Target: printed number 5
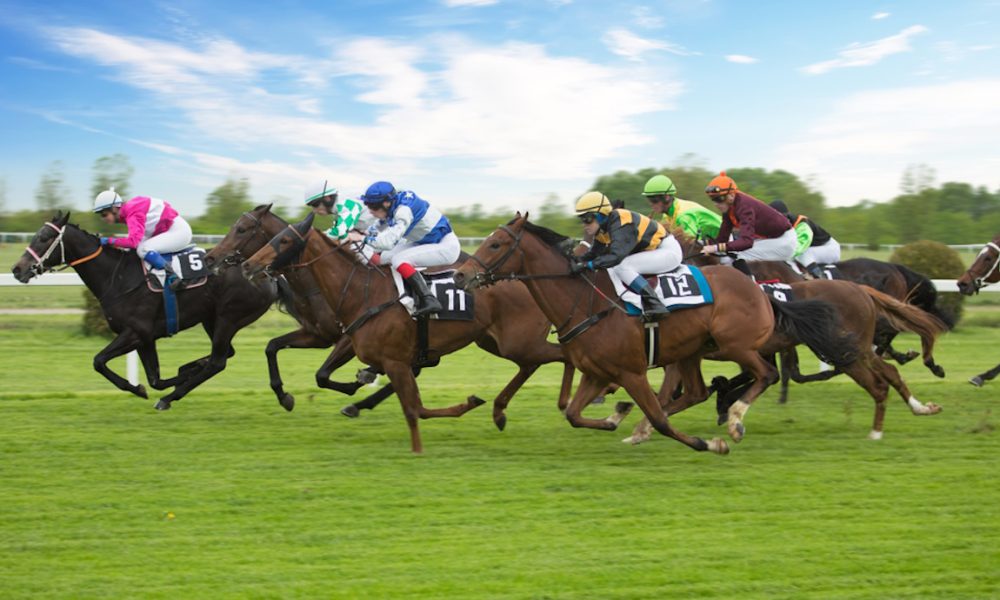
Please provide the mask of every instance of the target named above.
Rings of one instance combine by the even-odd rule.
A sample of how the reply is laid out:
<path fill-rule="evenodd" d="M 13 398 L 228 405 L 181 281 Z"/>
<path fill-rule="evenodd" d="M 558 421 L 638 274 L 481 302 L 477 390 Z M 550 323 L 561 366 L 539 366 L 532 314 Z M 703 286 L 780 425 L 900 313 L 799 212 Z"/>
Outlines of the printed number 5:
<path fill-rule="evenodd" d="M 198 271 L 202 269 L 203 265 L 202 261 L 201 261 L 200 257 L 192 254 L 188 256 L 189 265 L 193 271 Z"/>

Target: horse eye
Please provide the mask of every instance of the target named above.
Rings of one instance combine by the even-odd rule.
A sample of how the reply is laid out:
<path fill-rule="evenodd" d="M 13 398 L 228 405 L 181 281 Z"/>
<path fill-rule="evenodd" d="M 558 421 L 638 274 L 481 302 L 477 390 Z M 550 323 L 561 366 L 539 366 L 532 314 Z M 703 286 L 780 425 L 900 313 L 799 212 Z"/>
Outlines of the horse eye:
<path fill-rule="evenodd" d="M 238 227 L 237 229 L 237 233 L 241 233 L 239 234 L 245 233 L 246 229 L 242 227 Z"/>
<path fill-rule="evenodd" d="M 500 248 L 500 244 L 497 242 L 495 242 L 490 245 L 490 248 L 495 250 Z"/>

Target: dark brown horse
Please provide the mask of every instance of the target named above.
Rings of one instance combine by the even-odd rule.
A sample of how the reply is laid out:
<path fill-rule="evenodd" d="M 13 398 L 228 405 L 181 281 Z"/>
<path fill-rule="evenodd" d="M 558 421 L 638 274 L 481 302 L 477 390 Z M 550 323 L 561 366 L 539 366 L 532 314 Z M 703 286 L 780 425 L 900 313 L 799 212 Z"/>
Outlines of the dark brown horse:
<path fill-rule="evenodd" d="M 263 315 L 275 300 L 275 289 L 270 285 L 257 286 L 245 280 L 237 269 L 229 269 L 209 277 L 204 285 L 183 290 L 177 293 L 180 331 L 200 323 L 211 339 L 211 354 L 183 365 L 174 378 L 161 379 L 155 340 L 167 336 L 166 317 L 162 295 L 149 290 L 141 262 L 135 252 L 126 252 L 101 246 L 99 238 L 68 223 L 69 213 L 55 217 L 38 231 L 21 258 L 12 269 L 14 276 L 23 283 L 62 264 L 72 267 L 98 300 L 110 328 L 117 336 L 94 359 L 94 368 L 117 387 L 143 398 L 148 396 L 143 385 L 133 385 L 108 367 L 109 360 L 136 349 L 143 364 L 148 381 L 153 388 L 159 390 L 174 386 L 174 390 L 159 400 L 155 406 L 160 410 L 165 410 L 196 387 L 224 369 L 228 360 L 236 353 L 231 342 L 237 332 Z"/>
<path fill-rule="evenodd" d="M 710 353 L 739 364 L 755 378 L 743 396 L 730 408 L 729 433 L 736 442 L 744 436 L 743 416 L 750 405 L 777 377 L 776 371 L 758 353 L 773 337 L 784 336 L 801 341 L 807 340 L 812 349 L 839 364 L 849 359 L 845 341 L 836 336 L 836 318 L 829 306 L 822 302 L 778 303 L 769 300 L 746 276 L 728 267 L 706 267 L 703 272 L 717 300 L 712 304 L 678 311 L 661 319 L 654 361 L 648 362 L 644 347 L 644 326 L 639 318 L 628 316 L 614 298 L 608 274 L 569 276 L 569 261 L 562 251 L 566 237 L 531 223 L 521 215 L 492 233 L 456 274 L 456 284 L 464 280 L 467 290 L 507 279 L 522 279 L 549 320 L 555 324 L 563 347 L 583 376 L 565 415 L 573 426 L 614 431 L 618 423 L 582 417 L 582 408 L 610 382 L 619 383 L 633 398 L 657 431 L 696 450 L 728 454 L 728 445 L 719 437 L 706 441 L 673 428 L 647 379 L 647 368 L 677 364 L 685 393 L 677 402 L 693 404 L 708 396 L 700 371 L 701 358 Z"/>
<path fill-rule="evenodd" d="M 352 245 L 342 245 L 313 229 L 311 215 L 300 223 L 288 226 L 257 253 L 243 263 L 244 273 L 251 278 L 265 269 L 306 268 L 310 270 L 336 319 L 344 325 L 344 334 L 359 359 L 387 374 L 399 399 L 410 430 L 412 451 L 423 451 L 417 419 L 460 416 L 484 402 L 472 395 L 466 402 L 442 409 L 431 409 L 423 406 L 412 369 L 418 358 L 418 327 L 400 303 L 388 267 L 374 267 L 360 261 Z M 503 410 L 510 398 L 531 374 L 542 364 L 566 361 L 560 347 L 546 341 L 550 324 L 521 284 L 512 283 L 487 294 L 477 294 L 474 303 L 475 316 L 472 321 L 431 320 L 429 326 L 429 346 L 436 356 L 443 356 L 475 342 L 485 349 L 516 363 L 520 370 L 495 400 L 494 417 L 498 427 L 503 428 L 505 421 Z M 573 374 L 572 366 L 566 365 L 559 408 L 565 405 Z M 623 412 L 608 418 L 618 421 L 625 417 Z"/>
<path fill-rule="evenodd" d="M 947 329 L 945 325 L 931 315 L 911 305 L 903 303 L 869 287 L 842 280 L 810 280 L 790 283 L 792 294 L 797 299 L 821 299 L 835 308 L 840 316 L 844 337 L 854 340 L 854 360 L 840 365 L 838 369 L 850 377 L 869 393 L 875 402 L 875 415 L 869 438 L 877 440 L 882 438 L 885 402 L 890 386 L 897 391 L 914 415 L 931 415 L 940 412 L 940 407 L 933 403 L 923 404 L 915 398 L 895 367 L 884 360 L 873 351 L 873 344 L 878 318 L 887 319 L 897 330 L 914 332 L 932 346 L 935 337 Z M 641 422 L 636 427 L 632 435 L 624 441 L 635 444 L 647 440 L 650 434 L 648 424 Z M 726 399 L 720 399 L 723 407 L 738 397 L 740 388 L 749 384 L 740 382 L 741 376 L 730 382 L 735 391 Z M 785 339 L 769 348 L 783 353 L 794 349 L 794 340 Z M 672 400 L 664 407 L 668 414 L 679 412 L 691 405 Z M 672 389 L 678 378 L 667 372 L 663 388 Z M 707 358 L 717 358 L 710 354 Z"/>
<path fill-rule="evenodd" d="M 957 282 L 960 293 L 967 295 L 978 293 L 980 289 L 986 285 L 996 283 L 1000 280 L 1000 234 L 984 246 L 969 269 L 959 278 Z M 996 367 L 970 379 L 970 383 L 978 387 L 1000 374 L 1000 363 Z"/>

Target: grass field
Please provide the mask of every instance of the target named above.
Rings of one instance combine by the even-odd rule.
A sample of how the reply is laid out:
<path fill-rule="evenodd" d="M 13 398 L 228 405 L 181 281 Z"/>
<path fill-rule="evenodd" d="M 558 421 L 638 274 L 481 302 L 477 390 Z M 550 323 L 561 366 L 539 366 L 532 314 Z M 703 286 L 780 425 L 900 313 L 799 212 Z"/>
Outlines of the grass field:
<path fill-rule="evenodd" d="M 422 421 L 425 455 L 410 455 L 406 428 L 395 400 L 353 421 L 338 415 L 345 397 L 314 389 L 311 376 L 324 351 L 286 351 L 281 354 L 287 386 L 299 400 L 294 413 L 285 413 L 270 394 L 262 351 L 267 339 L 292 328 L 286 316 L 272 313 L 240 334 L 231 367 L 163 414 L 151 409 L 152 402 L 119 393 L 91 369 L 91 358 L 103 342 L 76 334 L 78 317 L 6 316 L 0 323 L 2 362 L 0 473 L 0 586 L 4 597 L 223 597 L 688 598 L 985 598 L 1000 595 L 1000 439 L 992 411 L 1000 385 L 975 389 L 965 379 L 999 361 L 1000 331 L 968 326 L 942 338 L 937 354 L 949 377 L 939 381 L 917 364 L 901 368 L 919 399 L 943 405 L 940 416 L 914 418 L 896 397 L 888 407 L 885 440 L 868 441 L 873 403 L 846 379 L 794 387 L 789 405 L 777 405 L 771 390 L 749 411 L 747 438 L 727 457 L 698 454 L 662 437 L 638 448 L 622 445 L 625 428 L 614 434 L 572 429 L 554 407 L 559 368 L 541 368 L 511 404 L 506 432 L 495 431 L 487 405 L 457 420 Z M 425 402 L 436 407 L 497 392 L 514 372 L 513 366 L 472 348 L 451 356 L 419 379 Z M 165 372 L 208 350 L 202 332 L 192 330 L 160 343 Z M 702 435 L 723 435 L 705 404 L 675 418 L 683 430 Z"/>

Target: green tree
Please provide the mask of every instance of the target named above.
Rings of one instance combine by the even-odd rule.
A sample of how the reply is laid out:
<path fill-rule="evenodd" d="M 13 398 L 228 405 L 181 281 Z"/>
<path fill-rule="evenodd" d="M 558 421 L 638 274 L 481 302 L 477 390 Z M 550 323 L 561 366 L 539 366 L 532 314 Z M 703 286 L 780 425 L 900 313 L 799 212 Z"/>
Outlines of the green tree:
<path fill-rule="evenodd" d="M 904 195 L 913 195 L 918 194 L 927 189 L 933 187 L 936 175 L 935 170 L 924 163 L 907 165 L 902 175 L 900 185 L 900 189 Z"/>
<path fill-rule="evenodd" d="M 7 188 L 6 179 L 0 177 L 0 214 L 4 214 L 6 211 Z"/>
<path fill-rule="evenodd" d="M 40 210 L 46 213 L 53 213 L 57 210 L 70 208 L 72 204 L 68 201 L 69 195 L 65 182 L 64 168 L 62 161 L 53 161 L 42 175 L 39 185 L 35 193 L 36 204 Z"/>
<path fill-rule="evenodd" d="M 202 233 L 225 233 L 236 220 L 245 212 L 252 209 L 254 205 L 249 193 L 249 179 L 243 178 L 238 180 L 230 178 L 222 185 L 211 192 L 206 199 L 206 212 L 192 223 L 193 228 Z"/>
<path fill-rule="evenodd" d="M 531 217 L 531 221 L 565 235 L 576 236 L 580 236 L 578 222 L 574 215 L 567 210 L 564 202 L 555 193 L 550 193 L 540 207 L 537 215 Z"/>
<path fill-rule="evenodd" d="M 93 167 L 93 181 L 91 187 L 91 198 L 95 197 L 101 192 L 113 186 L 118 194 L 126 200 L 129 196 L 129 190 L 134 170 L 130 163 L 128 156 L 118 153 L 110 156 L 103 156 L 95 160 Z"/>

